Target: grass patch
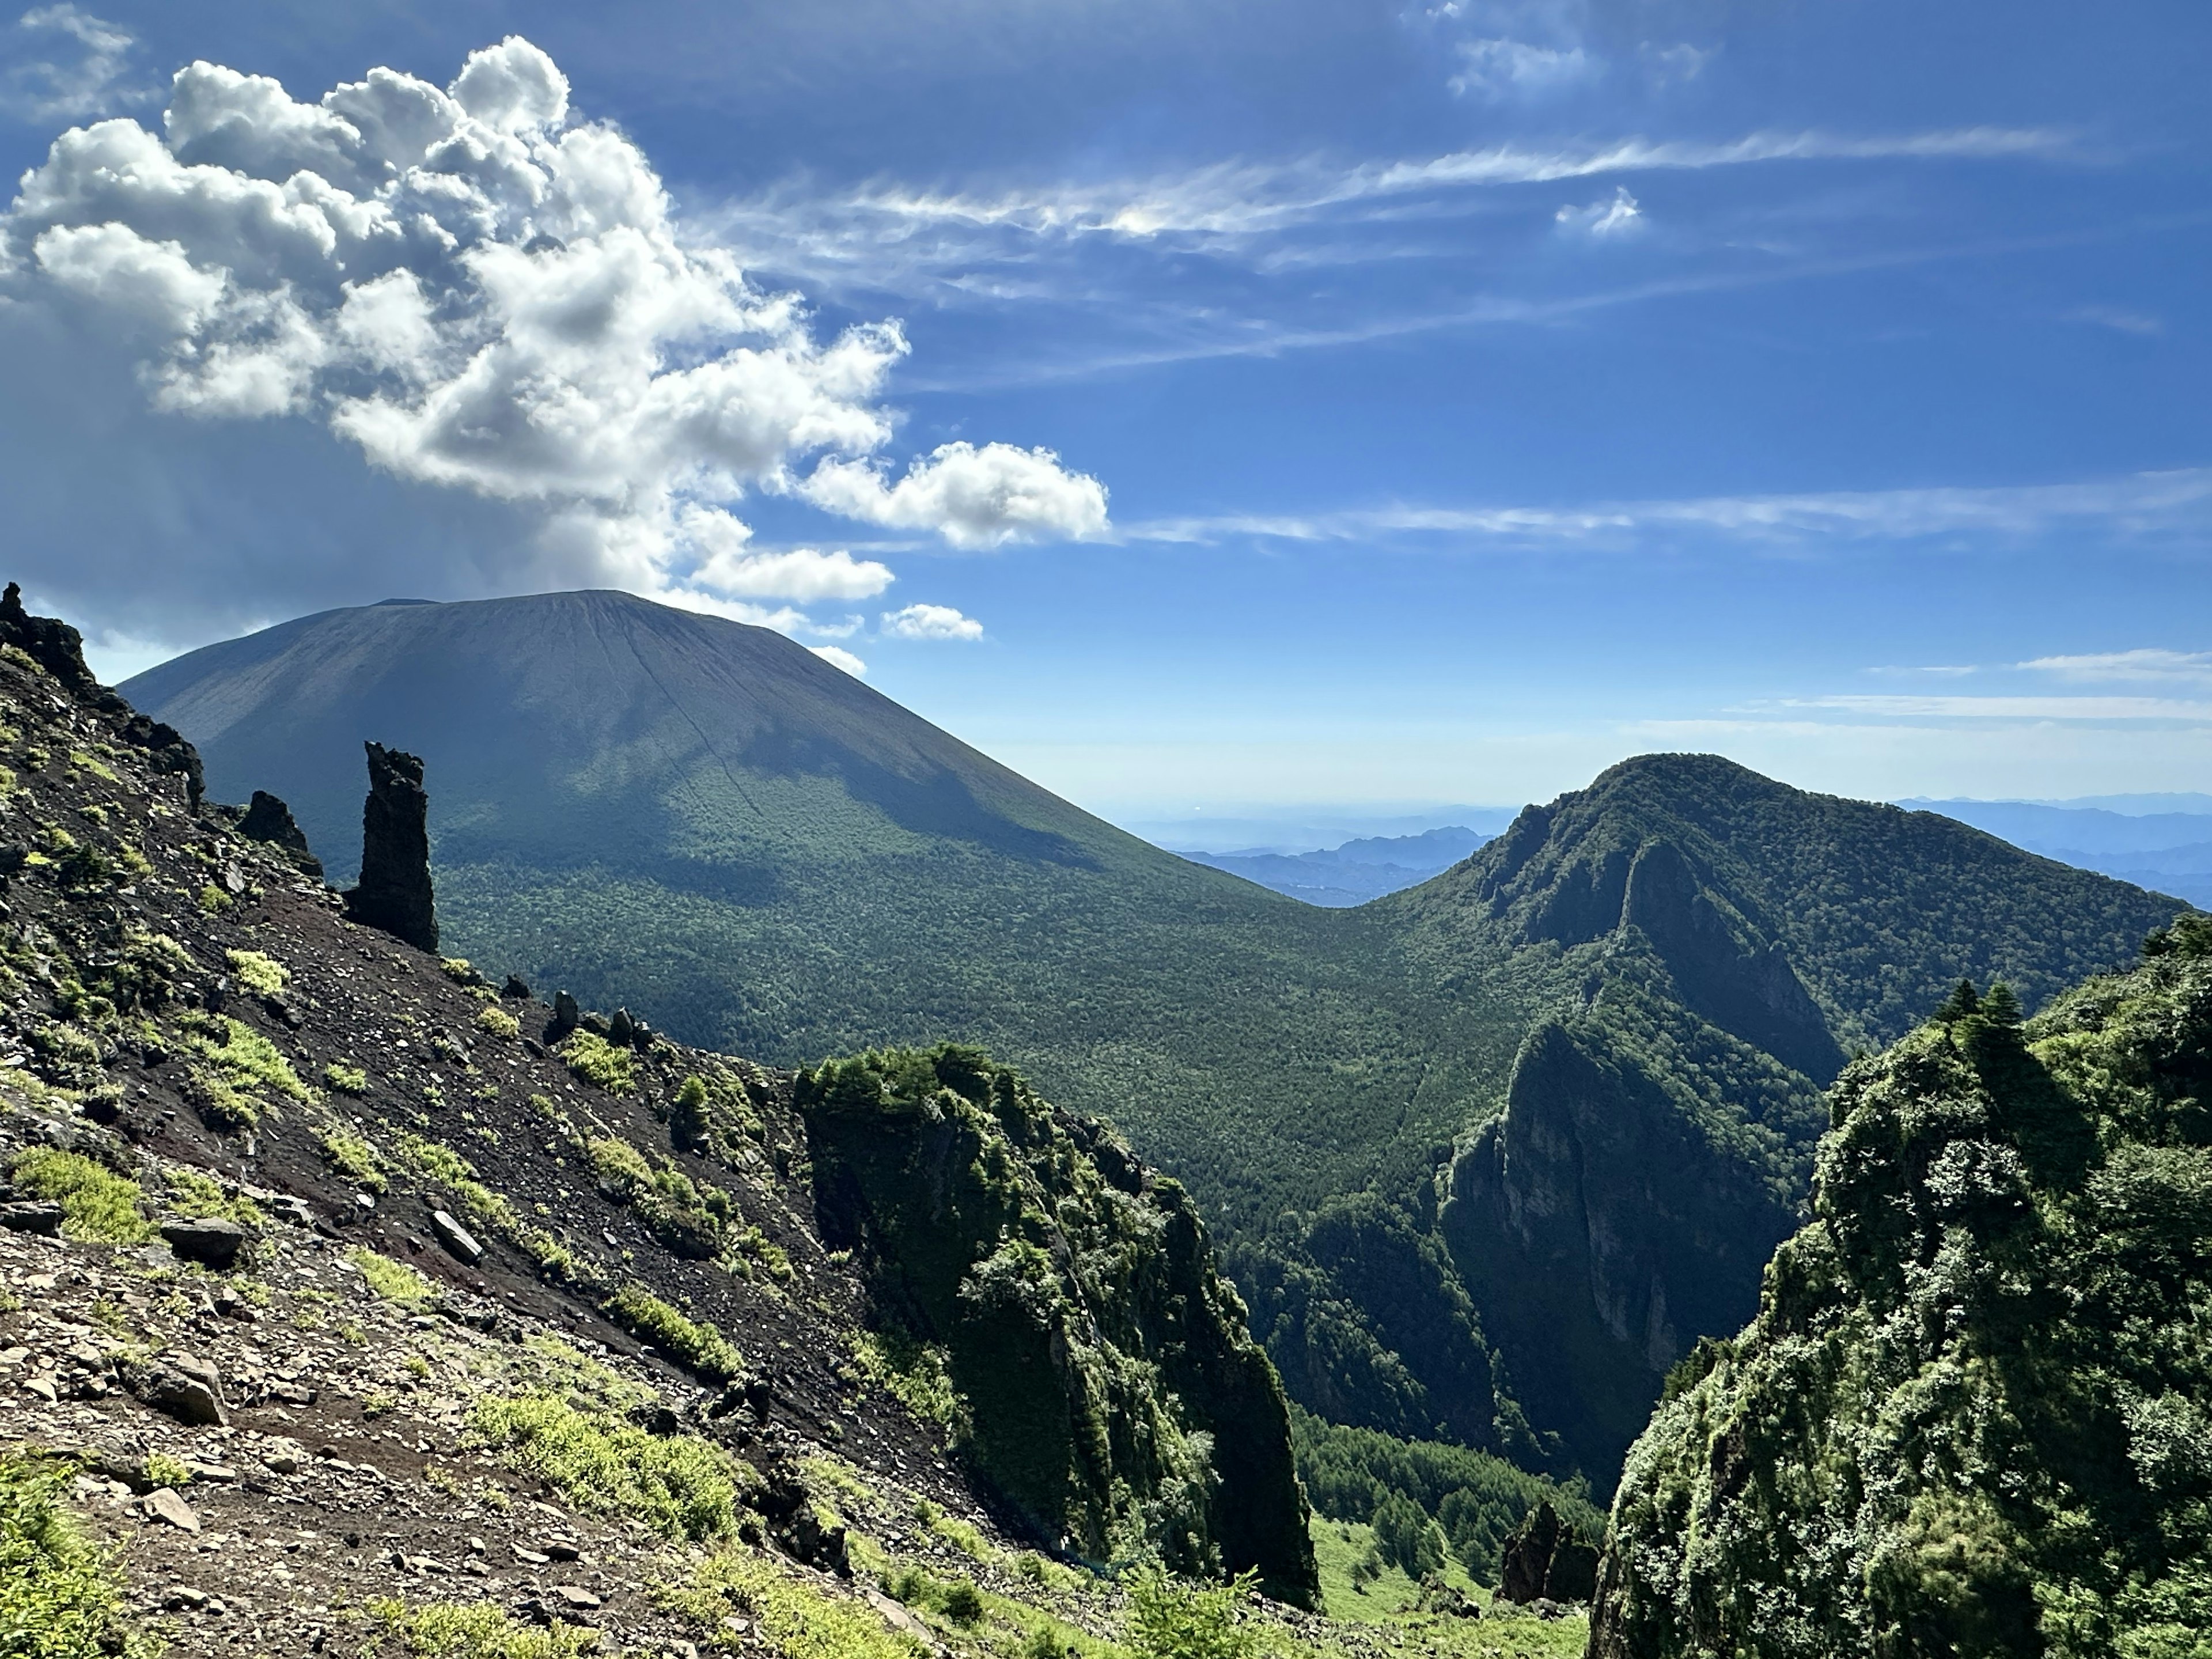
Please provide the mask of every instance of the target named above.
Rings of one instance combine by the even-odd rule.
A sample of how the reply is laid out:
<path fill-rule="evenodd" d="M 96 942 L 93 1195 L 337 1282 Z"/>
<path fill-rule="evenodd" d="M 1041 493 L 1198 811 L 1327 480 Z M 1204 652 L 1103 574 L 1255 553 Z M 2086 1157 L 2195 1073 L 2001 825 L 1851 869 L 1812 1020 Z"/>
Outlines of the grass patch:
<path fill-rule="evenodd" d="M 429 1280 L 412 1267 L 364 1248 L 356 1247 L 348 1251 L 348 1258 L 362 1273 L 370 1289 L 384 1300 L 406 1306 L 419 1306 L 431 1300 L 438 1292 Z"/>
<path fill-rule="evenodd" d="M 252 994 L 271 1000 L 281 1000 L 289 986 L 289 969 L 264 953 L 246 950 L 230 950 L 226 954 L 226 961 L 242 988 Z"/>
<path fill-rule="evenodd" d="M 144 1642 L 125 1634 L 118 1624 L 123 1599 L 106 1553 L 84 1540 L 64 1504 L 74 1469 L 13 1455 L 0 1460 L 0 1651 L 13 1659 L 143 1659 L 150 1650 Z"/>
<path fill-rule="evenodd" d="M 635 1054 L 629 1048 L 618 1048 L 590 1030 L 577 1030 L 556 1050 L 571 1073 L 580 1080 L 613 1094 L 626 1095 L 634 1092 L 636 1085 Z"/>
<path fill-rule="evenodd" d="M 540 1394 L 480 1400 L 471 1414 L 473 1425 L 488 1444 L 520 1468 L 553 1483 L 578 1509 L 641 1520 L 671 1539 L 698 1542 L 727 1535 L 734 1530 L 740 1493 L 736 1468 L 722 1451 L 695 1436 L 657 1437 L 620 1419 L 583 1410 L 555 1394 Z"/>
<path fill-rule="evenodd" d="M 518 1018 L 495 1005 L 488 1004 L 479 1010 L 475 1023 L 480 1030 L 502 1040 L 513 1041 L 520 1036 L 520 1025 Z"/>
<path fill-rule="evenodd" d="M 696 1626 L 703 1644 L 718 1652 L 750 1651 L 749 1645 L 723 1622 L 735 1614 L 754 1620 L 763 1642 L 782 1659 L 913 1659 L 925 1649 L 890 1630 L 865 1603 L 830 1595 L 809 1583 L 780 1573 L 761 1558 L 731 1548 L 703 1559 L 682 1584 L 664 1589 L 660 1599 Z"/>
<path fill-rule="evenodd" d="M 398 1598 L 380 1598 L 368 1603 L 368 1613 L 380 1628 L 364 1653 L 381 1659 L 386 1640 L 398 1643 L 398 1653 L 428 1659 L 569 1659 L 599 1650 L 599 1632 L 556 1620 L 544 1630 L 516 1622 L 494 1603 L 433 1603 L 412 1607 Z"/>
<path fill-rule="evenodd" d="M 222 1219 L 258 1228 L 265 1218 L 258 1206 L 245 1195 L 229 1196 L 219 1181 L 200 1172 L 179 1169 L 169 1171 L 165 1177 L 168 1191 L 167 1209 L 182 1218 Z"/>
<path fill-rule="evenodd" d="M 162 1452 L 149 1453 L 145 1460 L 143 1471 L 144 1478 L 154 1486 L 180 1489 L 191 1483 L 195 1477 L 191 1467 L 182 1461 Z"/>
<path fill-rule="evenodd" d="M 20 1155 L 9 1170 L 15 1185 L 37 1197 L 63 1206 L 63 1236 L 78 1242 L 125 1245 L 141 1243 L 152 1237 L 154 1230 L 140 1209 L 143 1194 L 136 1182 L 119 1176 L 81 1155 L 50 1148 L 33 1148 Z"/>
<path fill-rule="evenodd" d="M 325 1066 L 322 1076 L 325 1085 L 335 1092 L 353 1097 L 360 1097 L 367 1092 L 368 1083 L 368 1075 L 363 1068 L 338 1062 L 331 1062 Z"/>
<path fill-rule="evenodd" d="M 365 1189 L 380 1194 L 387 1188 L 388 1180 L 383 1158 L 366 1136 L 343 1121 L 334 1120 L 318 1131 L 318 1146 L 325 1161 L 337 1171 Z"/>
<path fill-rule="evenodd" d="M 916 1418 L 950 1431 L 956 1420 L 961 1402 L 950 1378 L 945 1352 L 941 1346 L 921 1343 L 900 1332 L 860 1332 L 853 1340 L 854 1357 L 862 1373 L 901 1401 Z"/>
<path fill-rule="evenodd" d="M 194 1016 L 186 1024 L 186 1045 L 207 1063 L 192 1067 L 192 1075 L 203 1091 L 210 1115 L 227 1127 L 252 1129 L 276 1096 L 305 1103 L 315 1097 L 274 1044 L 258 1031 L 232 1017 Z"/>
<path fill-rule="evenodd" d="M 607 1315 L 641 1340 L 650 1342 L 698 1375 L 716 1381 L 728 1381 L 742 1373 L 744 1363 L 741 1354 L 714 1324 L 692 1321 L 676 1308 L 653 1296 L 641 1285 L 634 1283 L 623 1287 L 603 1305 Z"/>

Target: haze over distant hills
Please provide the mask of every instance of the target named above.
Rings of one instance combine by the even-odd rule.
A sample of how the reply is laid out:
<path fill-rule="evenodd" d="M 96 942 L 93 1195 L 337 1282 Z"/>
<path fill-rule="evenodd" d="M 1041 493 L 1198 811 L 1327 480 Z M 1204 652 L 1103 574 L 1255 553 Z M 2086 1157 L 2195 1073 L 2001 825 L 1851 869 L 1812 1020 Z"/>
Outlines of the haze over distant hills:
<path fill-rule="evenodd" d="M 1352 906 L 1418 884 L 1449 867 L 1495 836 L 1457 824 L 1410 836 L 1362 837 L 1336 847 L 1290 854 L 1253 849 L 1229 853 L 1184 852 L 1183 856 L 1312 904 L 1331 907 Z"/>
<path fill-rule="evenodd" d="M 1109 1116 L 1197 1196 L 1293 1397 L 1339 1422 L 1480 1447 L 1607 1483 L 1675 1358 L 1749 1313 L 1767 1251 L 1794 1226 L 1827 1082 L 1848 1051 L 1904 1032 L 1962 975 L 2010 981 L 2031 1006 L 2075 977 L 2125 963 L 2174 902 L 2033 856 L 1959 822 L 1792 790 L 1715 756 L 1643 756 L 1541 808 L 1427 882 L 1349 909 L 1304 904 L 1151 846 L 1057 799 L 775 634 L 606 592 L 326 612 L 190 654 L 129 682 L 127 695 L 200 744 L 216 796 L 283 795 L 334 873 L 353 866 L 362 739 L 407 747 L 427 759 L 434 866 L 450 950 L 605 1006 L 619 1000 L 678 1036 L 791 1065 L 886 1042 L 980 1041 L 1070 1107 Z"/>
<path fill-rule="evenodd" d="M 2178 794 L 2118 797 L 2051 802 L 1911 799 L 1899 803 L 1909 808 L 1935 811 L 1975 825 L 2030 851 L 2188 900 L 2199 907 L 2212 906 L 2212 796 Z"/>

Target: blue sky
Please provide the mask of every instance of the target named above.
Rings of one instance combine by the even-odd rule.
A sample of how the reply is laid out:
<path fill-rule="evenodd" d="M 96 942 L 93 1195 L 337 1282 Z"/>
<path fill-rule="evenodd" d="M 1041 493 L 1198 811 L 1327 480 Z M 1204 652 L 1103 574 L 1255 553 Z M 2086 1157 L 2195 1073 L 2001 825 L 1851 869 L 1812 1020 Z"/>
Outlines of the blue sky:
<path fill-rule="evenodd" d="M 1273 3 L 967 0 L 944 4 L 131 6 L 100 0 L 0 24 L 0 160 L 27 181 L 0 229 L 0 475 L 27 589 L 86 624 L 110 673 L 283 616 L 400 592 L 441 598 L 608 581 L 783 627 L 898 699 L 1084 805 L 1127 819 L 1323 805 L 1373 812 L 1547 798 L 1638 750 L 1714 749 L 1799 785 L 1881 797 L 2212 789 L 2212 430 L 2206 397 L 2211 13 L 2184 4 Z M 319 128 L 324 94 L 384 66 L 427 84 L 474 155 L 478 228 L 413 232 L 405 193 Z M 344 214 L 375 198 L 385 240 L 347 244 Z M 296 216 L 312 209 L 341 229 L 304 254 Z M 544 188 L 490 172 L 506 144 Z"/>

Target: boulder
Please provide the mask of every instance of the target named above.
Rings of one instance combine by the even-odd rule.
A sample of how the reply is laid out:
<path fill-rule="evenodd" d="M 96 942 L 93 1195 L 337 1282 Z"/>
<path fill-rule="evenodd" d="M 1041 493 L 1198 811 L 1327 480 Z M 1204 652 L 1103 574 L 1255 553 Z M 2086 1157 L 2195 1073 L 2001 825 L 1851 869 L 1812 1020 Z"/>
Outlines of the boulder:
<path fill-rule="evenodd" d="M 1547 1500 L 1530 1511 L 1502 1547 L 1498 1599 L 1526 1606 L 1587 1602 L 1595 1591 L 1598 1550 L 1573 1534 Z"/>
<path fill-rule="evenodd" d="M 143 1499 L 143 1508 L 149 1517 L 160 1520 L 185 1531 L 196 1534 L 201 1530 L 201 1522 L 190 1504 L 173 1489 L 167 1486 L 155 1489 Z"/>
<path fill-rule="evenodd" d="M 52 1237 L 58 1235 L 65 1215 L 59 1204 L 39 1201 L 17 1201 L 0 1204 L 0 1228 Z"/>
<path fill-rule="evenodd" d="M 579 1006 L 572 994 L 565 989 L 556 991 L 554 1000 L 554 1016 L 546 1033 L 549 1041 L 563 1036 L 577 1029 L 581 1018 Z"/>
<path fill-rule="evenodd" d="M 124 1377 L 131 1393 L 143 1403 L 189 1426 L 228 1427 L 228 1411 L 215 1386 L 198 1376 L 188 1375 L 173 1364 L 159 1364 L 133 1368 Z"/>
<path fill-rule="evenodd" d="M 429 866 L 423 766 L 420 757 L 370 742 L 365 744 L 371 787 L 364 805 L 362 860 L 359 884 L 345 895 L 348 919 L 378 929 L 426 951 L 436 952 L 439 937 Z"/>
<path fill-rule="evenodd" d="M 250 1230 L 238 1223 L 221 1218 L 202 1218 L 165 1221 L 160 1227 L 161 1236 L 178 1257 L 219 1270 L 231 1267 L 243 1247 L 255 1237 Z"/>
<path fill-rule="evenodd" d="M 432 1212 L 431 1222 L 433 1230 L 447 1252 L 465 1265 L 474 1266 L 483 1257 L 485 1249 L 455 1217 L 442 1210 Z"/>
<path fill-rule="evenodd" d="M 319 879 L 324 873 L 322 864 L 313 854 L 307 838 L 284 800 L 267 792 L 257 789 L 237 827 L 242 836 L 276 847 L 286 853 L 302 872 Z"/>
<path fill-rule="evenodd" d="M 509 973 L 499 994 L 501 1000 L 526 1001 L 530 1000 L 532 994 L 528 984 L 517 975 Z"/>

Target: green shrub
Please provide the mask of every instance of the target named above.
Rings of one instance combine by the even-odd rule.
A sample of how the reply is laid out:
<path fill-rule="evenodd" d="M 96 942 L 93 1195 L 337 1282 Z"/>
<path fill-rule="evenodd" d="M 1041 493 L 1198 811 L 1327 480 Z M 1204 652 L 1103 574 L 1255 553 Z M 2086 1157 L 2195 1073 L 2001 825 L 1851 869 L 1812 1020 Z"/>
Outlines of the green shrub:
<path fill-rule="evenodd" d="M 146 1455 L 143 1470 L 144 1477 L 153 1486 L 180 1489 L 192 1481 L 195 1474 L 190 1465 L 165 1453 L 155 1451 Z"/>
<path fill-rule="evenodd" d="M 323 1075 L 325 1085 L 335 1092 L 355 1097 L 365 1094 L 368 1085 L 368 1075 L 363 1068 L 334 1061 L 325 1066 Z"/>
<path fill-rule="evenodd" d="M 226 961 L 243 989 L 252 994 L 272 1000 L 282 999 L 289 984 L 289 971 L 274 959 L 260 951 L 234 950 L 226 952 Z"/>
<path fill-rule="evenodd" d="M 169 1171 L 165 1177 L 168 1191 L 167 1208 L 179 1217 L 225 1219 L 249 1226 L 258 1226 L 265 1218 L 258 1206 L 242 1194 L 234 1197 L 228 1194 L 220 1182 L 198 1171 L 179 1169 Z"/>
<path fill-rule="evenodd" d="M 1126 1635 L 1129 1646 L 1145 1659 L 1247 1659 L 1257 1650 L 1256 1631 L 1241 1619 L 1251 1598 L 1257 1576 L 1248 1571 L 1225 1584 L 1205 1584 L 1173 1579 L 1156 1566 L 1146 1566 L 1128 1578 L 1130 1608 Z"/>
<path fill-rule="evenodd" d="M 963 1628 L 970 1628 L 981 1623 L 985 1615 L 986 1607 L 981 1593 L 971 1580 L 963 1577 L 945 1587 L 937 1603 L 946 1618 Z"/>
<path fill-rule="evenodd" d="M 80 1242 L 125 1245 L 141 1243 L 153 1236 L 153 1230 L 140 1209 L 143 1194 L 137 1182 L 115 1175 L 82 1155 L 49 1148 L 33 1148 L 21 1154 L 9 1171 L 16 1185 L 36 1197 L 60 1204 L 64 1211 L 63 1236 Z"/>
<path fill-rule="evenodd" d="M 634 1092 L 636 1085 L 635 1055 L 631 1049 L 617 1047 L 592 1031 L 579 1030 L 564 1041 L 556 1049 L 571 1073 L 580 1080 L 613 1094 L 626 1095 Z"/>
<path fill-rule="evenodd" d="M 73 1470 L 20 1456 L 0 1457 L 0 1652 L 13 1659 L 112 1659 L 118 1653 L 139 1656 L 148 1651 L 142 1642 L 124 1637 L 118 1625 L 123 1598 L 106 1556 L 83 1539 L 65 1507 Z"/>
<path fill-rule="evenodd" d="M 641 1153 L 626 1141 L 611 1138 L 593 1138 L 586 1142 L 586 1151 L 595 1173 L 627 1200 L 653 1186 L 653 1171 Z"/>
<path fill-rule="evenodd" d="M 699 1542 L 732 1533 L 739 1497 L 738 1470 L 725 1453 L 696 1436 L 659 1437 L 603 1413 L 581 1411 L 561 1396 L 540 1395 L 482 1399 L 471 1412 L 473 1426 L 492 1449 L 556 1486 L 578 1509 L 641 1520 L 669 1538 Z"/>
<path fill-rule="evenodd" d="M 518 1018 L 494 1004 L 488 1004 L 479 1010 L 476 1021 L 478 1028 L 496 1037 L 510 1042 L 520 1036 L 520 1026 Z"/>
<path fill-rule="evenodd" d="M 941 1346 L 922 1344 L 900 1332 L 861 1332 L 853 1339 L 854 1357 L 863 1374 L 900 1401 L 916 1418 L 948 1430 L 953 1426 L 961 1402 L 949 1375 L 946 1352 Z"/>
<path fill-rule="evenodd" d="M 652 1295 L 644 1286 L 634 1283 L 623 1287 L 603 1305 L 608 1316 L 642 1340 L 648 1341 L 697 1374 L 710 1380 L 726 1381 L 743 1373 L 744 1358 L 714 1324 L 693 1322 L 676 1308 Z"/>

